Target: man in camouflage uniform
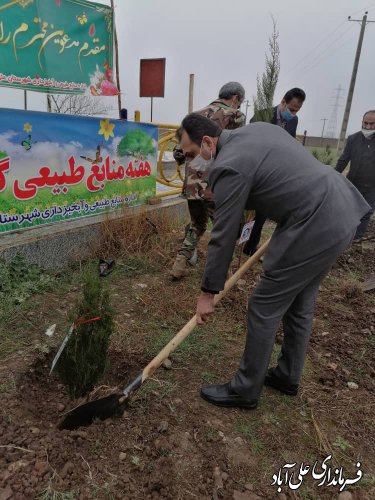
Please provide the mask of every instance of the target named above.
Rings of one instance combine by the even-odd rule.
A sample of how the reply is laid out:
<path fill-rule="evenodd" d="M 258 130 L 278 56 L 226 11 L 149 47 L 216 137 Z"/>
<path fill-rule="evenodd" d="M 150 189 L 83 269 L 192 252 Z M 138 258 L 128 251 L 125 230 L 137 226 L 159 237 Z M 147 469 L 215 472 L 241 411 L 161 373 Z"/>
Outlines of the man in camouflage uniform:
<path fill-rule="evenodd" d="M 189 166 L 191 159 L 185 156 L 180 146 L 175 146 L 174 151 L 174 157 L 179 166 L 185 163 L 185 177 L 182 195 L 187 199 L 191 222 L 185 227 L 185 237 L 182 245 L 178 252 L 170 275 L 175 279 L 179 279 L 188 274 L 187 264 L 195 265 L 197 258 L 196 248 L 199 240 L 206 230 L 209 219 L 213 220 L 214 208 L 213 196 L 208 186 L 208 171 L 203 167 Z M 198 112 L 200 114 L 216 122 L 223 129 L 235 129 L 245 125 L 246 121 L 245 116 L 239 109 L 245 97 L 245 90 L 239 82 L 229 82 L 220 89 L 218 99 Z"/>

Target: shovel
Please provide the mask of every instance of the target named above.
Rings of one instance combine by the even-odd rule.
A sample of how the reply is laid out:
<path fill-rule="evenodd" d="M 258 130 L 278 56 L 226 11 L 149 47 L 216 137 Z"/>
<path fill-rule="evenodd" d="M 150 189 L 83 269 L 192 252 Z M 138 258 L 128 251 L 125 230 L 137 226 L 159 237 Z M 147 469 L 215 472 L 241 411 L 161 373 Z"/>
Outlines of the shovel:
<path fill-rule="evenodd" d="M 143 370 L 135 379 L 120 392 L 116 392 L 106 397 L 101 398 L 76 407 L 67 413 L 65 417 L 59 425 L 59 429 L 67 429 L 72 430 L 82 426 L 90 426 L 95 419 L 103 420 L 115 416 L 121 416 L 128 405 L 130 399 L 134 394 L 142 385 L 183 341 L 192 331 L 197 324 L 195 314 L 189 321 L 176 335 Z M 256 263 L 265 252 L 268 246 L 269 240 L 267 240 L 227 281 L 224 289 L 219 294 L 215 295 L 214 304 L 217 304 L 243 275 Z"/>

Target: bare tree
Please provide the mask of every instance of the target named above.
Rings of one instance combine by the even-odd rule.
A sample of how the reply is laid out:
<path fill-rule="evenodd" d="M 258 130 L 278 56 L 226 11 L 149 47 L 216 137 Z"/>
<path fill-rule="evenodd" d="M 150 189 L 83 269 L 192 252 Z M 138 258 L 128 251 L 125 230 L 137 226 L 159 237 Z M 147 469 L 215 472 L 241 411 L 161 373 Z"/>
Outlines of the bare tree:
<path fill-rule="evenodd" d="M 88 95 L 53 94 L 49 95 L 52 112 L 65 114 L 89 116 L 96 116 L 94 115 L 106 116 L 113 108 L 105 102 L 105 98 L 86 96 Z"/>
<path fill-rule="evenodd" d="M 272 16 L 273 30 L 271 37 L 269 39 L 269 54 L 266 53 L 266 68 L 261 78 L 257 74 L 257 94 L 253 101 L 254 101 L 254 121 L 271 122 L 273 111 L 273 105 L 274 95 L 278 80 L 280 71 L 280 52 L 278 40 L 279 34 L 276 23 Z"/>

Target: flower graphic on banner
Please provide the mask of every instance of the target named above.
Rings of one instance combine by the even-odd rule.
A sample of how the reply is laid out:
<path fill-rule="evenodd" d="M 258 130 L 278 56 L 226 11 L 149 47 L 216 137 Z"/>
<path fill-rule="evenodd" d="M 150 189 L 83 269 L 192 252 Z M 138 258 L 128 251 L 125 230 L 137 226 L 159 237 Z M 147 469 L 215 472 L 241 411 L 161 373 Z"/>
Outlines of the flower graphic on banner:
<path fill-rule="evenodd" d="M 89 76 L 91 81 L 90 90 L 91 94 L 97 96 L 114 96 L 120 94 L 116 86 L 113 81 L 113 71 L 106 60 L 103 65 L 104 67 L 104 72 L 97 64 L 95 74 Z"/>
<path fill-rule="evenodd" d="M 32 129 L 32 125 L 29 123 L 25 123 L 23 128 L 27 133 L 31 133 Z"/>
<path fill-rule="evenodd" d="M 114 132 L 115 124 L 111 123 L 110 123 L 109 119 L 105 119 L 107 120 L 101 120 L 100 122 L 100 126 L 99 135 L 103 135 L 105 140 L 108 141 L 110 136 L 114 138 Z"/>
<path fill-rule="evenodd" d="M 87 16 L 85 12 L 83 12 L 82 15 L 78 15 L 76 16 L 77 20 L 79 23 L 79 24 L 83 25 L 87 23 L 88 21 Z"/>

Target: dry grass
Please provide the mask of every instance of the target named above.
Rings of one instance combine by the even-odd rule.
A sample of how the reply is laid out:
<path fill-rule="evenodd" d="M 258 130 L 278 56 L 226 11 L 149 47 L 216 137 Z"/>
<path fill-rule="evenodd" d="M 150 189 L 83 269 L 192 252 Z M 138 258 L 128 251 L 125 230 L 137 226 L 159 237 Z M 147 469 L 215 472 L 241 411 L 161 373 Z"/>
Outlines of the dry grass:
<path fill-rule="evenodd" d="M 158 255 L 159 257 L 166 258 L 168 253 L 171 249 L 171 242 L 178 226 L 178 221 L 165 211 L 161 210 L 150 212 L 142 210 L 136 214 L 130 214 L 124 209 L 122 217 L 115 220 L 107 219 L 102 225 L 102 237 L 99 245 L 95 253 L 103 257 L 121 257 L 127 254 L 128 255 L 151 259 Z"/>

